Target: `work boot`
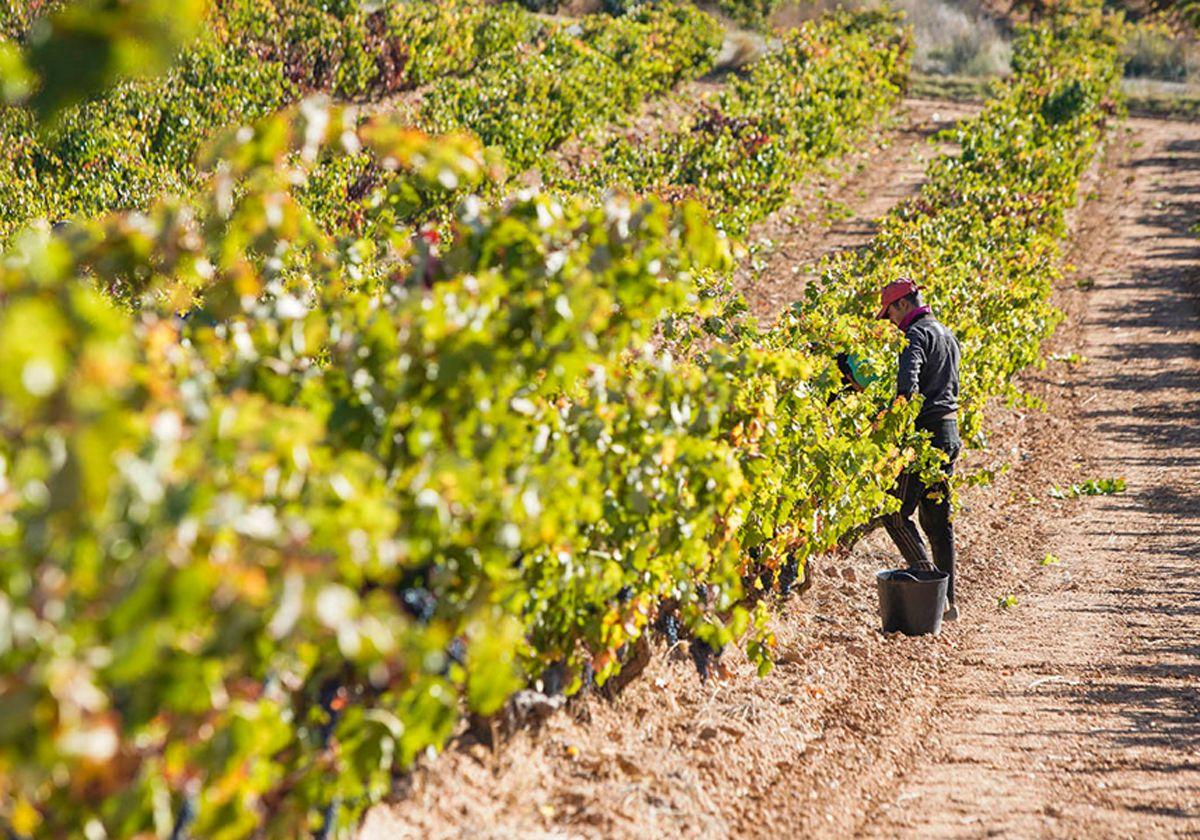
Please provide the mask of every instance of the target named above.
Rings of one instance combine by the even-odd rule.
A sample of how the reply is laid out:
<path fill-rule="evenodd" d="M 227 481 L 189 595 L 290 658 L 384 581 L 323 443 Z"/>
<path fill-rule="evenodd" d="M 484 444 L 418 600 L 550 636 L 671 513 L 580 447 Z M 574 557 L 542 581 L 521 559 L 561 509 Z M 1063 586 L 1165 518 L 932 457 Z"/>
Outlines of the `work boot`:
<path fill-rule="evenodd" d="M 943 615 L 943 621 L 947 621 L 951 622 L 959 620 L 959 611 L 955 603 L 950 602 L 947 607 Z"/>

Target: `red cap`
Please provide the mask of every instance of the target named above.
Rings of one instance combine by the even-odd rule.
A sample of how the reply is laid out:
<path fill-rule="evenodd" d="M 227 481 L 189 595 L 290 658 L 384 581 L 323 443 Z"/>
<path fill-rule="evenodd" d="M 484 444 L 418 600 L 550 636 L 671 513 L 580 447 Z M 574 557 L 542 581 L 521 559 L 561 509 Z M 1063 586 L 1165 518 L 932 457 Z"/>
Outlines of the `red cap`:
<path fill-rule="evenodd" d="M 908 278 L 900 278 L 884 287 L 880 293 L 881 307 L 876 319 L 883 319 L 887 317 L 886 313 L 889 306 L 907 296 L 918 291 L 919 287 L 914 281 Z"/>

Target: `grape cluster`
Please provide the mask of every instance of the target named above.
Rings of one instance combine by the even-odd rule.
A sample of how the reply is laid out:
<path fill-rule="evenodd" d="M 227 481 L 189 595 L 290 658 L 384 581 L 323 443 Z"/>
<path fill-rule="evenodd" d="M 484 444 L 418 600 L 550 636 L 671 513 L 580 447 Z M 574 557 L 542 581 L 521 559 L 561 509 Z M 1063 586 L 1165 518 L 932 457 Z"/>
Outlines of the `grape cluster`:
<path fill-rule="evenodd" d="M 423 624 L 428 623 L 434 616 L 436 608 L 436 598 L 430 591 L 422 587 L 412 587 L 400 591 L 401 603 L 405 611 L 416 620 Z"/>
<path fill-rule="evenodd" d="M 566 683 L 567 669 L 564 663 L 560 661 L 553 663 L 545 668 L 540 675 L 541 689 L 542 693 L 552 696 L 563 693 Z"/>
<path fill-rule="evenodd" d="M 789 552 L 778 574 L 778 592 L 781 597 L 786 598 L 791 594 L 792 589 L 799 577 L 799 561 L 795 553 Z"/>
<path fill-rule="evenodd" d="M 677 613 L 672 609 L 660 607 L 659 612 L 653 628 L 664 637 L 670 646 L 676 645 L 679 640 L 680 622 Z"/>
<path fill-rule="evenodd" d="M 318 739 L 321 746 L 327 745 L 344 707 L 346 690 L 341 681 L 333 676 L 325 680 L 318 689 L 317 702 L 327 718 L 318 731 Z"/>
<path fill-rule="evenodd" d="M 184 797 L 170 835 L 170 840 L 186 840 L 190 835 L 190 829 L 196 818 L 196 803 L 194 795 L 189 795 Z"/>
<path fill-rule="evenodd" d="M 705 641 L 698 639 L 693 639 L 690 643 L 690 652 L 694 663 L 700 676 L 702 683 L 706 683 L 714 665 L 720 658 L 723 648 L 714 649 Z"/>
<path fill-rule="evenodd" d="M 337 824 L 337 819 L 341 804 L 340 797 L 335 796 L 326 807 L 322 814 L 322 823 L 320 828 L 313 834 L 314 840 L 328 840 L 333 834 Z"/>

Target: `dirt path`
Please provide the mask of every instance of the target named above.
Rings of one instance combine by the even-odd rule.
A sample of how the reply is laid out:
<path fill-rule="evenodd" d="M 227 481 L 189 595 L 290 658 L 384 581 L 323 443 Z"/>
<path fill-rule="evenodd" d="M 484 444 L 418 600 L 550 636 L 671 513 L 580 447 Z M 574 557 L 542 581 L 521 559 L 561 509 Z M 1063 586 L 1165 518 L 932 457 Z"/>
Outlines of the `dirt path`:
<path fill-rule="evenodd" d="M 1200 125 L 1135 121 L 1130 135 L 1119 131 L 1077 224 L 1076 273 L 1058 294 L 1071 319 L 1051 342 L 1051 352 L 1085 354 L 1086 364 L 1051 363 L 1024 383 L 1051 408 L 1045 413 L 997 409 L 990 425 L 991 450 L 973 463 L 1008 461 L 1012 468 L 991 487 L 967 491 L 960 520 L 962 621 L 932 639 L 887 638 L 876 631 L 872 572 L 893 563 L 895 552 L 880 533 L 867 538 L 841 566 L 825 568 L 816 588 L 783 608 L 778 621 L 780 665 L 763 680 L 736 651 L 725 655 L 730 678 L 702 686 L 685 657 L 660 649 L 643 675 L 613 702 L 584 698 L 534 731 L 520 732 L 494 752 L 466 738 L 413 775 L 397 803 L 371 812 L 363 833 L 366 837 L 925 836 L 1179 836 L 1200 833 L 1200 426 L 1200 243 L 1185 230 L 1200 216 Z M 1055 501 L 1048 487 L 1117 474 L 1130 484 L 1125 495 Z M 997 596 L 1016 595 L 1017 606 L 1001 610 Z M 1048 552 L 1060 557 L 1059 565 L 1038 565 Z M 1094 288 L 1078 290 L 1075 279 L 1094 279 Z"/>

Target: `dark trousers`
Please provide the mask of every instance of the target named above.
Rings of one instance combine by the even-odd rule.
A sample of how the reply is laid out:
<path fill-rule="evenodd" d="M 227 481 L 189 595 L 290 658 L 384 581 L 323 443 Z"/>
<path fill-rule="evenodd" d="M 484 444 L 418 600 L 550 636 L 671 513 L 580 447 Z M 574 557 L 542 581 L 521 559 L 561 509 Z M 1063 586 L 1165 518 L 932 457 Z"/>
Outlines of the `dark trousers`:
<path fill-rule="evenodd" d="M 928 487 L 915 475 L 907 471 L 901 474 L 890 493 L 901 500 L 900 510 L 883 518 L 883 524 L 910 568 L 936 569 L 949 573 L 948 600 L 954 602 L 955 567 L 955 551 L 950 491 L 947 478 L 953 474 L 954 463 L 961 449 L 956 420 L 939 420 L 924 427 L 933 435 L 932 444 L 949 455 L 949 461 L 943 468 L 946 478 Z M 932 549 L 932 558 L 912 518 L 914 511 Z"/>

